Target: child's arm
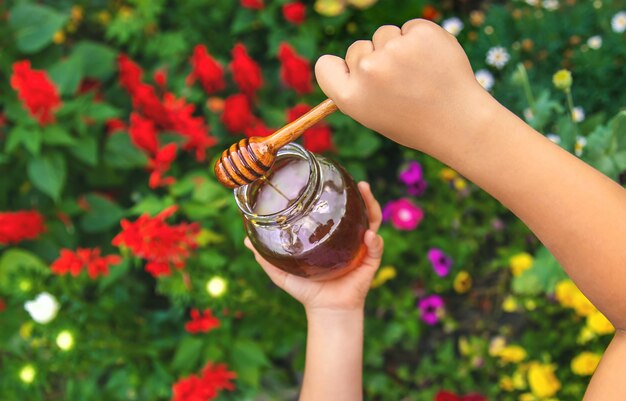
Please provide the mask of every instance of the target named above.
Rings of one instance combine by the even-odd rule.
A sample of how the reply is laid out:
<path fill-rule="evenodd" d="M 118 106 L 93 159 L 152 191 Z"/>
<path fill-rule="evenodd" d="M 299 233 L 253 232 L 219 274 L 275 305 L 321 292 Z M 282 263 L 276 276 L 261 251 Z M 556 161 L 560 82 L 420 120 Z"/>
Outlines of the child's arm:
<path fill-rule="evenodd" d="M 363 124 L 402 144 L 425 152 L 454 168 L 491 194 L 521 218 L 554 255 L 579 287 L 619 330 L 626 328 L 626 191 L 611 180 L 543 137 L 492 98 L 476 81 L 466 55 L 454 37 L 436 25 L 424 20 L 412 20 L 402 27 L 384 26 L 377 30 L 371 41 L 357 41 L 349 48 L 345 60 L 335 56 L 323 56 L 316 65 L 316 76 L 324 92 L 335 101 L 341 110 Z M 594 381 L 588 393 L 589 399 L 618 400 L 626 393 L 626 381 L 623 373 L 626 369 L 626 335 L 618 334 L 605 356 Z"/>
<path fill-rule="evenodd" d="M 369 251 L 361 265 L 346 275 L 334 280 L 317 282 L 291 275 L 273 266 L 262 258 L 252 246 L 251 242 L 246 238 L 245 245 L 254 252 L 256 259 L 277 286 L 283 289 L 303 304 L 305 308 L 308 322 L 306 361 L 304 379 L 300 401 L 362 401 L 362 363 L 364 302 L 374 275 L 379 266 L 383 248 L 382 238 L 376 234 L 381 222 L 382 216 L 380 207 L 372 195 L 368 184 L 359 182 L 359 188 L 367 207 L 371 228 L 366 232 L 364 241 Z"/>

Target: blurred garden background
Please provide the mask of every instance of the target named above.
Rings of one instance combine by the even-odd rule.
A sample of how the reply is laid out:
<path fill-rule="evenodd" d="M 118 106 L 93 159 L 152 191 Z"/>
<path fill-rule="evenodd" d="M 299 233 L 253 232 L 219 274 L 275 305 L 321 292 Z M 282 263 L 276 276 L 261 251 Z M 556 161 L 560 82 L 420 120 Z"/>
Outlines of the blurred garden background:
<path fill-rule="evenodd" d="M 303 367 L 306 323 L 302 307 L 270 282 L 243 245 L 244 231 L 231 191 L 218 185 L 211 167 L 222 149 L 244 136 L 266 135 L 324 99 L 311 71 L 316 58 L 325 53 L 343 55 L 351 42 L 370 37 L 378 26 L 420 17 L 433 20 L 455 35 L 467 52 L 479 82 L 501 102 L 561 146 L 624 185 L 626 165 L 626 3 L 622 0 L 429 1 L 413 0 L 174 0 L 1 1 L 0 11 L 0 400 L 296 400 Z M 304 134 L 303 146 L 340 161 L 357 180 L 366 179 L 385 208 L 386 221 L 381 231 L 387 245 L 384 260 L 367 301 L 364 382 L 366 400 L 579 401 L 614 329 L 567 278 L 554 259 L 525 226 L 492 198 L 443 164 L 380 137 L 338 112 Z"/>

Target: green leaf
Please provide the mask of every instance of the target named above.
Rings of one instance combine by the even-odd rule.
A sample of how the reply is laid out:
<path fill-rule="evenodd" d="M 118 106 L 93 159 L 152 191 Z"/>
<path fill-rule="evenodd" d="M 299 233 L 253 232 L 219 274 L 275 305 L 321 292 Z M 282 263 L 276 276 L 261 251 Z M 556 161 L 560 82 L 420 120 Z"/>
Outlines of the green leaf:
<path fill-rule="evenodd" d="M 5 251 L 0 259 L 0 290 L 7 293 L 11 293 L 17 284 L 13 281 L 18 276 L 28 273 L 33 273 L 45 275 L 50 274 L 50 270 L 47 265 L 41 259 L 31 252 L 17 248 L 12 248 Z"/>
<path fill-rule="evenodd" d="M 82 70 L 86 76 L 101 79 L 105 79 L 114 73 L 115 60 L 117 52 L 110 47 L 99 43 L 88 41 L 81 41 L 74 47 L 73 56 L 77 56 L 82 62 Z"/>
<path fill-rule="evenodd" d="M 66 179 L 66 162 L 62 155 L 58 153 L 52 153 L 32 160 L 28 163 L 27 170 L 28 176 L 35 187 L 51 197 L 54 201 L 58 201 Z"/>
<path fill-rule="evenodd" d="M 567 275 L 551 253 L 545 247 L 541 247 L 536 253 L 532 267 L 513 279 L 512 288 L 515 293 L 527 295 L 536 295 L 542 293 L 553 293 L 556 285 L 560 281 L 568 277 Z"/>
<path fill-rule="evenodd" d="M 80 138 L 77 142 L 76 145 L 70 148 L 70 153 L 80 160 L 91 166 L 96 166 L 98 159 L 98 152 L 97 141 L 95 136 L 91 135 Z"/>
<path fill-rule="evenodd" d="M 43 128 L 42 139 L 43 143 L 51 145 L 68 146 L 74 145 L 75 141 L 75 138 L 71 136 L 69 132 L 60 125 L 50 125 Z"/>
<path fill-rule="evenodd" d="M 16 126 L 9 133 L 5 148 L 7 153 L 13 153 L 17 147 L 21 144 L 34 156 L 38 156 L 40 152 L 42 135 L 39 128 L 34 126 L 28 127 L 20 126 Z"/>
<path fill-rule="evenodd" d="M 254 387 L 259 386 L 261 369 L 260 368 L 267 365 L 268 361 L 265 355 L 259 345 L 249 340 L 239 339 L 234 344 L 231 356 L 233 363 L 233 368 L 237 373 L 239 378 L 242 382 Z"/>
<path fill-rule="evenodd" d="M 617 142 L 617 150 L 626 150 L 626 111 L 621 111 L 610 121 L 609 125 L 612 129 L 613 135 Z"/>
<path fill-rule="evenodd" d="M 180 343 L 177 349 L 171 364 L 171 369 L 177 371 L 189 371 L 189 368 L 195 366 L 201 355 L 201 351 L 203 346 L 203 341 L 193 337 L 185 337 Z"/>
<path fill-rule="evenodd" d="M 62 95 L 70 95 L 75 94 L 84 75 L 83 68 L 83 62 L 80 57 L 73 55 L 70 57 L 60 61 L 53 65 L 49 70 L 50 77 L 57 84 Z"/>
<path fill-rule="evenodd" d="M 116 108 L 106 103 L 98 102 L 100 103 L 91 103 L 87 111 L 84 113 L 93 119 L 98 122 L 103 122 L 111 118 L 119 117 L 120 111 Z"/>
<path fill-rule="evenodd" d="M 17 48 L 24 53 L 35 53 L 50 43 L 55 33 L 60 30 L 67 20 L 67 16 L 60 13 L 48 6 L 26 3 L 22 2 L 11 9 L 9 13 L 9 24 L 15 31 L 15 36 Z"/>
<path fill-rule="evenodd" d="M 147 163 L 147 157 L 131 143 L 129 136 L 123 133 L 118 133 L 109 137 L 104 150 L 104 163 L 111 167 L 123 169 L 131 169 L 145 167 Z"/>
<path fill-rule="evenodd" d="M 88 212 L 81 218 L 81 226 L 86 232 L 93 233 L 105 231 L 119 224 L 120 219 L 124 216 L 124 211 L 119 205 L 102 196 L 93 194 L 86 195 L 86 200 L 89 206 Z"/>
<path fill-rule="evenodd" d="M 361 129 L 352 135 L 343 135 L 339 134 L 334 136 L 337 142 L 340 155 L 346 157 L 359 157 L 363 158 L 371 156 L 381 145 L 381 140 L 379 136 L 370 130 Z"/>
<path fill-rule="evenodd" d="M 162 198 L 152 195 L 150 195 L 140 200 L 131 210 L 130 209 L 131 214 L 138 215 L 142 214 L 155 215 L 171 205 L 175 204 L 175 201 L 169 197 Z"/>

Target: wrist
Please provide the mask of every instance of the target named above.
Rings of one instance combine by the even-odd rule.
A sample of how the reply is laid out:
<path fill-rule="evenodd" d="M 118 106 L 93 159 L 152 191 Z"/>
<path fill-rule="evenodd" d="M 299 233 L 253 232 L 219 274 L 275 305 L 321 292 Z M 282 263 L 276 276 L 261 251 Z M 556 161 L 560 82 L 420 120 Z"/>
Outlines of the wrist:
<path fill-rule="evenodd" d="M 347 322 L 362 322 L 364 319 L 364 308 L 362 307 L 346 309 L 326 308 L 305 308 L 308 323 L 310 324 L 335 325 Z"/>

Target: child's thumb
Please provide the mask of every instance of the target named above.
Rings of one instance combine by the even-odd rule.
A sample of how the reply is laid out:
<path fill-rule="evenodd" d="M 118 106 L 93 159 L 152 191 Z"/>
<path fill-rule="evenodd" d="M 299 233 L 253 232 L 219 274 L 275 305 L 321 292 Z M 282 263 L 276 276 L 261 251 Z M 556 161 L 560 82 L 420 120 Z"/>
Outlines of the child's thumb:
<path fill-rule="evenodd" d="M 342 58 L 330 55 L 323 55 L 316 61 L 315 70 L 316 79 L 320 87 L 325 94 L 336 103 L 339 108 L 342 108 L 341 99 L 345 96 L 349 72 L 348 66 Z"/>

